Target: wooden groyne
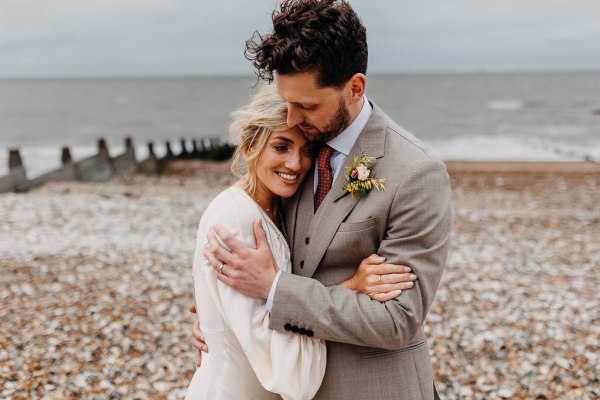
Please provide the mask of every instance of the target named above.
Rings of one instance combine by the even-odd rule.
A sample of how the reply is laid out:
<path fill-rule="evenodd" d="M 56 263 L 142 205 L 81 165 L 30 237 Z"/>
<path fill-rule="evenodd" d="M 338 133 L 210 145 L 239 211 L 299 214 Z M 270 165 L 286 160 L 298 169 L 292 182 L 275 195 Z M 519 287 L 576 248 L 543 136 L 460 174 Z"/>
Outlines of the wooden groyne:
<path fill-rule="evenodd" d="M 175 154 L 169 141 L 165 142 L 166 152 L 164 156 L 159 159 L 156 155 L 153 142 L 148 143 L 148 157 L 144 160 L 137 162 L 135 155 L 135 150 L 131 138 L 125 138 L 125 152 L 115 157 L 110 156 L 106 139 L 99 139 L 97 143 L 97 153 L 90 157 L 77 161 L 73 161 L 69 147 L 63 147 L 61 155 L 61 167 L 37 177 L 28 179 L 19 149 L 9 149 L 9 174 L 0 177 L 0 193 L 13 191 L 17 192 L 24 191 L 37 187 L 48 181 L 68 181 L 101 182 L 106 181 L 116 176 L 136 173 L 153 174 L 160 174 L 171 161 L 182 159 L 198 159 L 220 161 L 230 159 L 236 147 L 231 144 L 215 138 L 186 141 L 185 139 L 180 139 L 181 150 L 179 154 Z"/>

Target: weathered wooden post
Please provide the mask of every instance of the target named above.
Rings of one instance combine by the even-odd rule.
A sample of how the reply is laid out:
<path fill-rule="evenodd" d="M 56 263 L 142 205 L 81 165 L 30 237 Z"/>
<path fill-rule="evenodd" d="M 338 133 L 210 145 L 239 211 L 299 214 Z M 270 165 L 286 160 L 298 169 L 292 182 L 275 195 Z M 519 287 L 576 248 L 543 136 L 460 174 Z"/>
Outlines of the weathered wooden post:
<path fill-rule="evenodd" d="M 166 141 L 165 144 L 166 149 L 166 153 L 158 162 L 158 173 L 162 173 L 167 167 L 170 162 L 174 159 L 175 159 L 175 156 L 171 146 L 170 141 Z"/>
<path fill-rule="evenodd" d="M 148 159 L 144 160 L 138 164 L 138 171 L 142 173 L 149 174 L 159 174 L 159 164 L 154 150 L 154 146 L 152 142 L 148 142 L 147 147 L 148 145 Z"/>
<path fill-rule="evenodd" d="M 0 193 L 4 192 L 24 190 L 28 188 L 28 182 L 25 169 L 23 165 L 20 153 L 18 149 L 9 149 L 8 165 L 9 169 L 8 175 L 0 177 Z"/>
<path fill-rule="evenodd" d="M 70 164 L 73 162 L 72 159 L 71 153 L 69 147 L 62 147 L 61 162 L 63 166 L 65 166 Z"/>
<path fill-rule="evenodd" d="M 17 149 L 10 149 L 9 152 L 9 170 L 17 169 L 18 168 L 23 167 L 22 158 L 21 160 L 20 151 Z"/>
<path fill-rule="evenodd" d="M 126 151 L 134 151 L 132 138 L 130 137 L 126 137 L 125 140 Z"/>
<path fill-rule="evenodd" d="M 97 155 L 88 158 L 78 162 L 78 179 L 85 181 L 96 182 L 100 182 L 108 180 L 114 175 L 114 171 L 108 150 L 106 139 L 100 138 L 97 143 L 98 151 Z"/>
<path fill-rule="evenodd" d="M 178 158 L 187 158 L 189 157 L 189 153 L 187 149 L 186 142 L 184 138 L 183 137 L 180 141 L 181 147 L 181 151 L 179 155 L 178 154 Z"/>
<path fill-rule="evenodd" d="M 174 154 L 171 147 L 170 141 L 166 141 L 165 143 L 166 149 L 166 153 L 165 157 L 168 158 L 173 158 L 174 156 Z"/>
<path fill-rule="evenodd" d="M 73 162 L 69 147 L 62 147 L 61 152 L 61 159 L 62 167 L 57 169 L 36 177 L 30 180 L 31 187 L 37 187 L 49 181 L 68 181 L 77 180 L 78 174 L 78 164 Z"/>
<path fill-rule="evenodd" d="M 112 165 L 115 175 L 127 174 L 131 174 L 137 172 L 137 166 L 135 156 L 135 152 L 132 139 L 129 137 L 125 137 L 125 152 L 117 157 L 112 158 Z"/>
<path fill-rule="evenodd" d="M 200 153 L 199 149 L 197 145 L 197 141 L 196 139 L 192 139 L 192 144 L 193 148 L 192 153 L 193 158 L 199 158 L 200 154 Z"/>
<path fill-rule="evenodd" d="M 155 154 L 153 142 L 148 142 L 147 146 L 148 148 L 148 153 L 150 158 L 156 158 L 156 154 Z"/>
<path fill-rule="evenodd" d="M 108 157 L 108 149 L 106 140 L 104 138 L 100 138 L 97 140 L 98 154 L 99 155 L 107 155 Z"/>

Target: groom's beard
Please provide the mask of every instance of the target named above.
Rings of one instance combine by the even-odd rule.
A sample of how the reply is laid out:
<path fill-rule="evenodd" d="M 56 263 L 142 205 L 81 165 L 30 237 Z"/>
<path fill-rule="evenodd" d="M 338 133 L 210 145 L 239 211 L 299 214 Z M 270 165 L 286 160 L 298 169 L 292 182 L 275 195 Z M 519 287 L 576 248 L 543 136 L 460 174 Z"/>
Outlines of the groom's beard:
<path fill-rule="evenodd" d="M 349 112 L 346 107 L 343 98 L 339 97 L 338 107 L 334 116 L 325 127 L 323 131 L 312 134 L 313 133 L 304 133 L 308 140 L 314 143 L 319 144 L 325 143 L 333 139 L 349 126 L 351 117 Z"/>

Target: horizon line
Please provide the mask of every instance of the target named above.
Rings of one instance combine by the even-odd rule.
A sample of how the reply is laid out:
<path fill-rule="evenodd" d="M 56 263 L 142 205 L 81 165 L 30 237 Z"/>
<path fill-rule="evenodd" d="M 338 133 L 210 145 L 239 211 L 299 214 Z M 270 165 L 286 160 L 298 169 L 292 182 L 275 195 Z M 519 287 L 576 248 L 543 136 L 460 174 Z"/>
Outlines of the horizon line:
<path fill-rule="evenodd" d="M 64 75 L 0 75 L 0 81 L 19 80 L 108 80 L 113 79 L 117 80 L 138 79 L 195 79 L 200 78 L 209 79 L 213 78 L 218 79 L 228 78 L 233 79 L 256 79 L 256 75 L 249 73 L 199 73 L 195 74 L 179 73 L 144 73 L 134 74 L 108 73 L 106 74 L 86 74 Z M 581 74 L 600 73 L 600 68 L 593 68 L 585 69 L 581 68 L 579 69 L 509 69 L 504 70 L 500 69 L 456 70 L 430 70 L 382 71 L 367 73 L 367 77 L 385 76 L 432 76 L 455 75 L 516 75 L 521 74 L 525 75 L 542 74 Z"/>

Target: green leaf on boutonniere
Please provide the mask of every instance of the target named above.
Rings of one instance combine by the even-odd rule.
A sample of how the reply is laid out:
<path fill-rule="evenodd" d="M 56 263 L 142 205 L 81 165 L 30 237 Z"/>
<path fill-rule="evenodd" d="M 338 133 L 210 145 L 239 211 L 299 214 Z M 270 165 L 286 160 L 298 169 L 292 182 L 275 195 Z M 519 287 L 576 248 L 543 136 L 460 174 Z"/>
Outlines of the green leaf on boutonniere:
<path fill-rule="evenodd" d="M 350 192 L 346 189 L 345 189 L 332 201 L 336 202 L 340 199 L 347 195 Z"/>

